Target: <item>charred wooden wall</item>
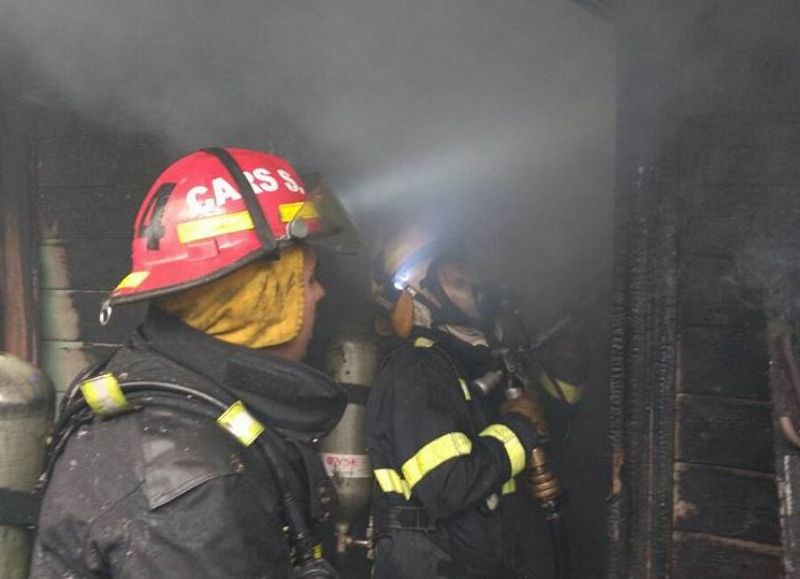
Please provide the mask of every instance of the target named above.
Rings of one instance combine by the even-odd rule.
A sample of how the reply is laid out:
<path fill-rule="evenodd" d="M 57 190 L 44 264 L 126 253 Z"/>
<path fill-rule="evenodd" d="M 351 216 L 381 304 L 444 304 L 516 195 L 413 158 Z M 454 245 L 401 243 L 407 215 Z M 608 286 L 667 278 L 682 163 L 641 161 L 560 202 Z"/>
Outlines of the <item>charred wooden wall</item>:
<path fill-rule="evenodd" d="M 107 293 L 129 269 L 132 226 L 136 211 L 150 184 L 169 161 L 161 143 L 152 135 L 109 130 L 94 126 L 89 119 L 70 116 L 65 107 L 35 107 L 29 110 L 29 164 L 35 205 L 37 242 L 42 365 L 61 392 L 80 369 L 109 354 L 125 337 L 142 315 L 142 307 L 134 306 L 116 308 L 108 326 L 102 327 L 98 321 L 99 308 Z"/>
<path fill-rule="evenodd" d="M 611 511 L 611 577 L 766 578 L 782 576 L 778 500 L 773 462 L 773 431 L 762 286 L 747 266 L 761 259 L 756 252 L 770 244 L 797 248 L 800 207 L 800 61 L 795 50 L 800 24 L 800 5 L 794 2 L 684 0 L 672 3 L 630 2 L 619 11 L 619 134 L 614 343 L 612 358 L 612 440 L 618 471 Z"/>

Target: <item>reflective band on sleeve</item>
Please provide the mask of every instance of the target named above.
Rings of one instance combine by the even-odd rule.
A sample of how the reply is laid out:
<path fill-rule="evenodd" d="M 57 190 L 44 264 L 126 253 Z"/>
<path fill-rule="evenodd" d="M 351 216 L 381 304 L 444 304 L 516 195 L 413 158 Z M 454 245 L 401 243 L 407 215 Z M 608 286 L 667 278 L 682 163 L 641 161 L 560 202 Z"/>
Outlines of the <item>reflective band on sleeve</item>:
<path fill-rule="evenodd" d="M 137 272 L 132 272 L 125 276 L 118 284 L 115 289 L 119 290 L 120 289 L 133 288 L 137 287 L 149 276 L 149 272 L 145 271 L 141 271 Z"/>
<path fill-rule="evenodd" d="M 463 379 L 459 379 L 459 383 L 462 389 L 463 394 L 466 401 L 471 401 L 472 397 L 468 386 L 466 381 Z"/>
<path fill-rule="evenodd" d="M 317 219 L 319 216 L 315 205 L 311 202 L 296 202 L 294 203 L 288 203 L 280 204 L 278 207 L 280 219 L 282 223 L 289 223 L 297 217 L 303 219 Z"/>
<path fill-rule="evenodd" d="M 515 476 L 525 469 L 526 461 L 526 453 L 524 448 L 518 437 L 510 428 L 502 424 L 492 424 L 481 432 L 479 436 L 485 436 L 492 437 L 498 440 L 503 444 L 511 465 L 511 477 Z"/>
<path fill-rule="evenodd" d="M 381 490 L 386 493 L 395 492 L 403 495 L 407 501 L 410 497 L 410 489 L 408 483 L 393 469 L 375 469 L 374 471 L 375 477 Z"/>
<path fill-rule="evenodd" d="M 240 400 L 234 403 L 218 417 L 217 422 L 220 426 L 232 434 L 239 442 L 245 446 L 249 446 L 264 432 L 265 427 L 249 413 L 244 405 Z"/>
<path fill-rule="evenodd" d="M 501 490 L 502 495 L 512 494 L 512 493 L 516 492 L 516 480 L 513 478 L 511 478 L 502 485 Z"/>
<path fill-rule="evenodd" d="M 432 347 L 435 343 L 434 341 L 424 337 L 417 337 L 414 342 L 414 347 L 421 348 L 428 348 Z"/>
<path fill-rule="evenodd" d="M 89 406 L 97 415 L 105 417 L 114 415 L 128 409 L 130 406 L 122 391 L 116 378 L 112 373 L 105 373 L 96 377 L 85 380 L 80 384 L 80 388 L 85 400 Z"/>
<path fill-rule="evenodd" d="M 313 558 L 316 560 L 322 559 L 323 555 L 323 549 L 321 543 L 319 543 L 313 546 L 312 552 Z"/>
<path fill-rule="evenodd" d="M 183 244 L 217 236 L 232 233 L 254 229 L 254 224 L 248 210 L 234 213 L 214 216 L 178 224 L 177 231 L 179 242 Z"/>
<path fill-rule="evenodd" d="M 446 461 L 456 457 L 470 454 L 472 447 L 470 439 L 464 434 L 460 432 L 451 432 L 441 436 L 424 446 L 413 456 L 402 465 L 402 472 L 411 490 L 423 477 Z"/>

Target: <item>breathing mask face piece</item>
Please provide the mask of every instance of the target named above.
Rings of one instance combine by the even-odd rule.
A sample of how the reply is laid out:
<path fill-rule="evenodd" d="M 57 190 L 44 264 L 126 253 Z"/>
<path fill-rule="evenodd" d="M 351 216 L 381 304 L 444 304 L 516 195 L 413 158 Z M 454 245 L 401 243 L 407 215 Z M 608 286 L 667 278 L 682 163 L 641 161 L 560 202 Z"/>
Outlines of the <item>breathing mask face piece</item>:
<path fill-rule="evenodd" d="M 440 286 L 451 303 L 462 312 L 472 318 L 478 319 L 482 317 L 479 304 L 480 294 L 477 283 L 469 270 L 463 263 L 453 262 L 446 262 L 439 265 L 436 272 Z"/>

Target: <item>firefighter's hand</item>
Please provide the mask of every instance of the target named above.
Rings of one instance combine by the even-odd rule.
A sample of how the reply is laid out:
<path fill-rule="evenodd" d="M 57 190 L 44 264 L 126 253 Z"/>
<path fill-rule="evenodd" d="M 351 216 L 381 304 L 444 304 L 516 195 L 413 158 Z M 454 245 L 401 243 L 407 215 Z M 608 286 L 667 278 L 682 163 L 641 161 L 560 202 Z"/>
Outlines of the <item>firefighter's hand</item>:
<path fill-rule="evenodd" d="M 504 401 L 501 407 L 501 414 L 516 413 L 522 415 L 535 425 L 536 429 L 540 436 L 546 436 L 549 430 L 542 405 L 539 400 L 537 395 L 533 392 L 525 390 L 516 398 Z"/>

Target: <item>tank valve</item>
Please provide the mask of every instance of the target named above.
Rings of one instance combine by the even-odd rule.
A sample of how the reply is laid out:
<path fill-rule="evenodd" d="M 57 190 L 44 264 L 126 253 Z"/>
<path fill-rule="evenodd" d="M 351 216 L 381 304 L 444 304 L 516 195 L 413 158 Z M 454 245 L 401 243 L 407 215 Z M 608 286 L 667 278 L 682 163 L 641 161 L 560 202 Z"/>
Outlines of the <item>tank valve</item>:
<path fill-rule="evenodd" d="M 366 549 L 368 558 L 371 558 L 373 547 L 373 543 L 371 538 L 372 530 L 372 524 L 370 520 L 370 523 L 366 530 L 366 536 L 362 538 L 356 537 L 349 533 L 349 525 L 345 523 L 338 524 L 336 530 L 336 552 L 341 555 L 351 549 L 361 548 Z"/>

